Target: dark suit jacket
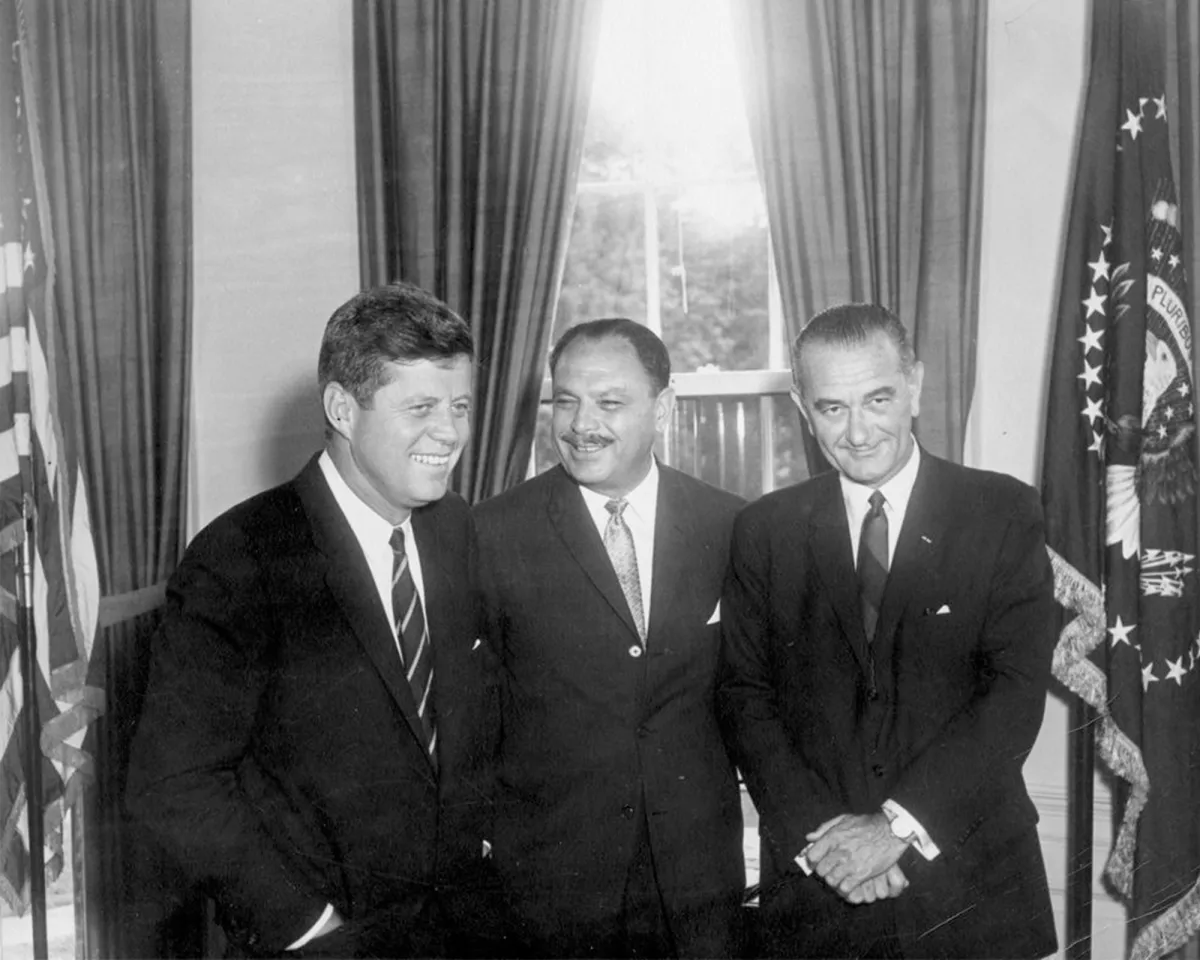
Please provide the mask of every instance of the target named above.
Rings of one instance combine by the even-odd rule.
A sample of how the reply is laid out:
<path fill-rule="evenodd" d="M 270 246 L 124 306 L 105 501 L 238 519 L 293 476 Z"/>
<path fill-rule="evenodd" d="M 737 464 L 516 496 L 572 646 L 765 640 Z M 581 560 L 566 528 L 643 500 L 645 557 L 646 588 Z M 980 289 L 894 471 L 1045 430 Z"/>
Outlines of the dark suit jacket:
<path fill-rule="evenodd" d="M 474 508 L 479 533 L 481 580 L 493 644 L 502 662 L 502 728 L 495 861 L 529 936 L 545 945 L 570 942 L 570 930 L 610 921 L 617 915 L 639 825 L 644 815 L 667 916 L 681 952 L 714 956 L 728 949 L 729 926 L 744 886 L 740 800 L 736 777 L 716 725 L 713 698 L 719 643 L 719 624 L 709 622 L 719 600 L 732 520 L 742 500 L 667 467 L 660 467 L 650 613 L 645 657 L 630 655 L 639 639 L 611 563 L 577 486 L 560 466 Z"/>
<path fill-rule="evenodd" d="M 197 535 L 169 584 L 167 613 L 154 642 L 148 692 L 132 750 L 127 806 L 216 901 L 222 921 L 233 941 L 254 953 L 278 953 L 309 927 L 329 901 L 347 922 L 345 928 L 310 945 L 335 954 L 437 952 L 436 931 L 427 930 L 432 901 L 445 902 L 480 869 L 482 842 L 488 832 L 489 683 L 472 595 L 473 527 L 466 504 L 454 494 L 413 513 L 413 529 L 420 553 L 434 663 L 439 765 L 436 774 L 418 739 L 415 710 L 390 627 L 366 561 L 314 458 L 294 480 L 233 507 Z"/>
<path fill-rule="evenodd" d="M 1021 768 L 1041 726 L 1056 622 L 1040 505 L 1034 490 L 1008 477 L 962 468 L 924 453 L 887 581 L 875 642 L 868 647 L 862 625 L 848 524 L 836 473 L 768 495 L 745 510 L 737 519 L 723 604 L 724 643 L 718 701 L 729 742 L 759 811 L 763 851 L 762 917 L 771 951 L 804 956 L 856 956 L 878 937 L 894 933 L 906 955 L 918 957 L 1042 956 L 1055 951 L 1055 933 L 1033 807 L 1024 785 Z M 847 906 L 816 877 L 805 877 L 792 865 L 810 830 L 839 813 L 875 813 L 887 797 L 907 808 L 941 849 L 941 857 L 927 863 L 911 848 L 900 861 L 912 885 L 900 898 L 871 905 Z"/>

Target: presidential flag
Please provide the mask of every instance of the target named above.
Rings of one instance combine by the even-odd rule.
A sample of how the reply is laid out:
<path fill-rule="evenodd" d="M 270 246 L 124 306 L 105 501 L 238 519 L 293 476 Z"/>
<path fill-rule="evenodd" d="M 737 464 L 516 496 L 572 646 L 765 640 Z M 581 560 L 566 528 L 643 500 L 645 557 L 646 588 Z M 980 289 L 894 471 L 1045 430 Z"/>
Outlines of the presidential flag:
<path fill-rule="evenodd" d="M 81 468 L 60 428 L 58 389 L 69 387 L 57 378 L 52 362 L 53 269 L 38 214 L 45 188 L 38 175 L 40 157 L 36 105 L 20 3 L 0 6 L 0 171 L 0 771 L 0 896 L 19 913 L 28 905 L 31 879 L 27 810 L 44 817 L 46 871 L 51 878 L 61 870 L 61 826 L 65 811 L 92 773 L 92 759 L 81 749 L 85 728 L 103 709 L 103 692 L 87 684 L 87 667 L 96 630 L 99 584 Z M 30 779 L 41 780 L 41 795 L 29 795 Z M 32 716 L 36 736 L 28 735 Z M 22 657 L 22 642 L 32 656 Z"/>
<path fill-rule="evenodd" d="M 1128 786 L 1116 839 L 1104 871 L 1128 904 L 1133 958 L 1157 958 L 1185 944 L 1200 925 L 1200 749 L 1200 648 L 1197 582 L 1197 478 L 1192 337 L 1176 190 L 1170 157 L 1164 55 L 1167 24 L 1165 0 L 1103 0 L 1096 5 L 1090 73 L 1059 299 L 1044 454 L 1043 495 L 1059 600 L 1072 613 L 1055 652 L 1054 675 L 1098 712 L 1097 754 Z"/>

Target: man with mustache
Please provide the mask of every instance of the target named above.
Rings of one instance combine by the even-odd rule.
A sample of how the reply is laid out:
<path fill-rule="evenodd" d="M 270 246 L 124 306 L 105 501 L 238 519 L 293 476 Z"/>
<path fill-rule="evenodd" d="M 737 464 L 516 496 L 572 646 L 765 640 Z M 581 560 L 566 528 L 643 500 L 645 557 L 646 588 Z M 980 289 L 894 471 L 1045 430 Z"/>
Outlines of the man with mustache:
<path fill-rule="evenodd" d="M 468 507 L 446 484 L 469 435 L 474 347 L 468 325 L 442 302 L 411 285 L 396 284 L 361 292 L 337 310 L 325 326 L 317 374 L 326 423 L 326 445 L 292 481 L 248 499 L 212 522 L 193 540 L 169 585 L 167 610 L 155 639 L 145 706 L 132 747 L 126 802 L 133 814 L 175 858 L 186 875 L 216 901 L 218 919 L 242 956 L 461 956 L 478 948 L 467 938 L 477 917 L 490 819 L 491 684 L 472 594 L 474 535 Z"/>
<path fill-rule="evenodd" d="M 730 956 L 735 951 L 744 873 L 738 784 L 715 721 L 713 695 L 719 644 L 719 598 L 732 522 L 741 500 L 656 462 L 653 447 L 670 422 L 674 401 L 667 348 L 649 329 L 626 318 L 586 322 L 570 329 L 552 350 L 553 438 L 562 464 L 475 508 L 484 602 L 491 644 L 501 662 L 502 708 L 495 860 L 515 921 L 517 955 L 560 957 Z"/>

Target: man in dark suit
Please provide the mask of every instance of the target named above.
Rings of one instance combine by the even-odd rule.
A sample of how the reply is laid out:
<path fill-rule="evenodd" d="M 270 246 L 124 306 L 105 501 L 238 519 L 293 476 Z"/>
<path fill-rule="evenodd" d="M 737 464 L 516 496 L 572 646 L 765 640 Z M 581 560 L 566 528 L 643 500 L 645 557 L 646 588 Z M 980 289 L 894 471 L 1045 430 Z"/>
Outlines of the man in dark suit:
<path fill-rule="evenodd" d="M 1008 477 L 953 465 L 918 449 L 910 429 L 919 408 L 923 373 L 899 321 L 882 307 L 857 304 L 833 308 L 811 320 L 794 345 L 795 402 L 836 471 L 766 496 L 740 514 L 736 524 L 723 606 L 724 643 L 717 701 L 730 744 L 760 815 L 763 869 L 761 920 L 767 954 L 811 957 L 1040 957 L 1056 950 L 1054 924 L 1036 826 L 1037 816 L 1022 779 L 1022 766 L 1040 727 L 1049 679 L 1056 615 L 1037 492 Z"/>
<path fill-rule="evenodd" d="M 446 488 L 469 434 L 473 346 L 468 326 L 444 304 L 413 286 L 398 284 L 361 292 L 335 312 L 323 333 L 318 374 L 326 422 L 326 447 L 293 480 L 235 506 L 196 536 L 168 587 L 168 610 L 155 640 L 144 710 L 132 748 L 127 806 L 216 902 L 219 919 L 236 947 L 253 955 L 431 955 L 468 952 L 470 945 L 446 932 L 469 929 L 469 915 L 459 908 L 480 875 L 489 821 L 489 681 L 472 597 L 474 529 L 465 503 Z"/>
<path fill-rule="evenodd" d="M 553 437 L 562 465 L 474 508 L 479 533 L 481 580 L 493 646 L 501 660 L 502 722 L 497 799 L 496 865 L 516 919 L 522 954 L 551 956 L 724 956 L 734 950 L 744 875 L 739 787 L 716 724 L 713 699 L 719 640 L 719 600 L 732 521 L 741 500 L 654 461 L 653 444 L 669 423 L 673 405 L 668 354 L 658 336 L 631 320 L 609 319 L 580 324 L 567 332 L 552 351 Z"/>

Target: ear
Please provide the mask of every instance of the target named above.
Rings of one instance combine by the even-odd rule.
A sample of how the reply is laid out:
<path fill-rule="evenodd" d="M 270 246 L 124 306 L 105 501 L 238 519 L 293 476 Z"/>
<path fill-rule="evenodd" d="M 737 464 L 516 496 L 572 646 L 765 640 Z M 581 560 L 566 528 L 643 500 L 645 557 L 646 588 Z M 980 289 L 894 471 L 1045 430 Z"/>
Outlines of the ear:
<path fill-rule="evenodd" d="M 807 410 L 805 406 L 799 389 L 794 385 L 789 390 L 791 399 L 798 410 L 803 420 L 808 426 L 812 431 L 812 424 Z"/>
<path fill-rule="evenodd" d="M 326 384 L 322 397 L 323 407 L 326 420 L 332 429 L 348 441 L 358 412 L 359 406 L 353 396 L 338 382 L 332 381 Z"/>
<path fill-rule="evenodd" d="M 675 405 L 676 398 L 674 389 L 668 385 L 658 396 L 655 402 L 655 429 L 660 434 L 665 434 L 670 424 Z"/>
<path fill-rule="evenodd" d="M 920 410 L 920 400 L 923 383 L 924 367 L 920 361 L 914 361 L 913 367 L 907 376 L 908 386 L 910 393 L 911 416 L 918 417 Z"/>

